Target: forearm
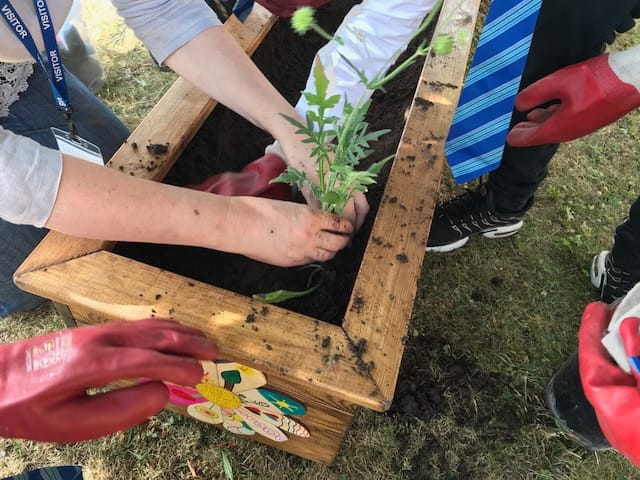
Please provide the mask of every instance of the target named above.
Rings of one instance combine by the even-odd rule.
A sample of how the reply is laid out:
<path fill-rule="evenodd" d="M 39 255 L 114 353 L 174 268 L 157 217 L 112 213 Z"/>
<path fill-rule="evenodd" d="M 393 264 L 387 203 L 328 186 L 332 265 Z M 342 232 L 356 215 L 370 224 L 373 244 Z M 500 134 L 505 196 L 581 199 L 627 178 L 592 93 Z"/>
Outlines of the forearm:
<path fill-rule="evenodd" d="M 184 78 L 210 96 L 269 133 L 282 144 L 285 151 L 297 149 L 303 137 L 295 134 L 296 128 L 284 118 L 282 114 L 301 119 L 295 110 L 266 78 L 246 54 L 234 38 L 222 27 L 213 27 L 204 31 L 187 44 L 177 50 L 168 57 L 165 63 Z"/>
<path fill-rule="evenodd" d="M 131 241 L 198 246 L 228 251 L 236 251 L 237 246 L 230 230 L 233 226 L 230 220 L 231 203 L 234 199 L 154 182 L 130 176 L 71 157 L 63 156 L 63 168 L 57 198 L 46 225 L 50 229 L 76 236 L 108 240 Z M 234 214 L 241 212 L 242 202 L 235 201 Z"/>

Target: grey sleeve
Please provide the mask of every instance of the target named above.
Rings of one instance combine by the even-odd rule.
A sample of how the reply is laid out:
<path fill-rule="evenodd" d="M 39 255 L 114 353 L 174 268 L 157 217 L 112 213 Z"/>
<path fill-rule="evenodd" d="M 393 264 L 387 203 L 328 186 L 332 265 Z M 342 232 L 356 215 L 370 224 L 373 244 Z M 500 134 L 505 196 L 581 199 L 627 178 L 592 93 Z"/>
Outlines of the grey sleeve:
<path fill-rule="evenodd" d="M 17 224 L 28 224 L 40 227 L 44 226 L 50 215 L 56 200 L 62 171 L 62 156 L 57 150 L 49 149 L 26 137 L 16 135 L 9 131 L 0 128 L 0 217 L 9 222 Z"/>
<path fill-rule="evenodd" d="M 211 8 L 202 0 L 112 0 L 113 5 L 117 8 L 119 14 L 124 18 L 125 22 L 150 51 L 154 57 L 159 63 L 163 63 L 169 55 L 209 27 L 223 25 Z"/>

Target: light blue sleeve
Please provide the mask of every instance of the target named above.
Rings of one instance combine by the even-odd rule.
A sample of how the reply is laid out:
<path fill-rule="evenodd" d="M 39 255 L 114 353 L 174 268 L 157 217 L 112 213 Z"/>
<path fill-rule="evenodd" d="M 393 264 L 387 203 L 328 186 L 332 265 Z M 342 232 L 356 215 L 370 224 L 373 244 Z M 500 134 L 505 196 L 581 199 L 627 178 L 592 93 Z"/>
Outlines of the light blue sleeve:
<path fill-rule="evenodd" d="M 203 0 L 112 0 L 113 4 L 126 23 L 149 50 L 157 61 L 162 64 L 170 54 L 187 43 L 196 36 L 209 27 L 223 25 L 215 13 Z"/>
<path fill-rule="evenodd" d="M 17 135 L 0 127 L 0 218 L 12 223 L 34 225 L 40 227 L 44 226 L 50 215 L 56 200 L 62 171 L 62 157 L 59 151 L 44 147 L 29 138 Z"/>

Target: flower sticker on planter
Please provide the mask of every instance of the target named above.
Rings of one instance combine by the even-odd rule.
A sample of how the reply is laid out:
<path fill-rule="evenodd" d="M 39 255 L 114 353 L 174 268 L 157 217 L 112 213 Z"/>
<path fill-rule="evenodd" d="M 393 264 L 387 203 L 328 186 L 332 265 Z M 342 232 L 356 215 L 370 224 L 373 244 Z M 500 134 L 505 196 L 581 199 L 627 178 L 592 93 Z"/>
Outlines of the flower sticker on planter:
<path fill-rule="evenodd" d="M 195 388 L 185 387 L 167 383 L 170 393 L 170 402 L 176 405 L 186 406 L 188 415 L 201 421 L 212 424 L 221 424 L 229 432 L 240 435 L 253 435 L 257 433 L 277 442 L 285 442 L 288 438 L 282 431 L 306 438 L 310 436 L 309 431 L 299 423 L 292 419 L 287 415 L 302 416 L 307 411 L 303 405 L 281 394 L 260 388 L 267 384 L 266 378 L 262 372 L 237 363 L 219 360 L 214 362 L 210 361 L 201 361 L 204 373 L 200 383 Z"/>

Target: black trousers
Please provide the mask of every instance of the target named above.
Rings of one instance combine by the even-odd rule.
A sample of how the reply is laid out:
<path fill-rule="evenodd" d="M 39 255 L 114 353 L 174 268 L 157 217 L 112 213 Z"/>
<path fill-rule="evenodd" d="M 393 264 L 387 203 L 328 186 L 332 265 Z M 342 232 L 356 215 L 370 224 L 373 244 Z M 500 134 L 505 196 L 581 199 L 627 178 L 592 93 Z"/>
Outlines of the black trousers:
<path fill-rule="evenodd" d="M 635 18 L 640 17 L 640 0 L 543 0 L 542 6 L 522 80 L 521 89 L 561 68 L 596 56 L 604 52 L 606 44 L 614 41 L 617 33 L 621 33 L 633 27 Z M 495 196 L 497 208 L 506 211 L 519 211 L 534 194 L 540 184 L 547 175 L 549 162 L 558 148 L 557 144 L 523 148 L 506 146 L 500 167 L 489 174 L 490 187 Z M 615 243 L 612 250 L 615 262 L 625 270 L 640 280 L 640 196 L 631 207 L 628 219 L 616 229 Z M 511 124 L 515 124 L 526 119 L 526 113 L 514 111 Z"/>

